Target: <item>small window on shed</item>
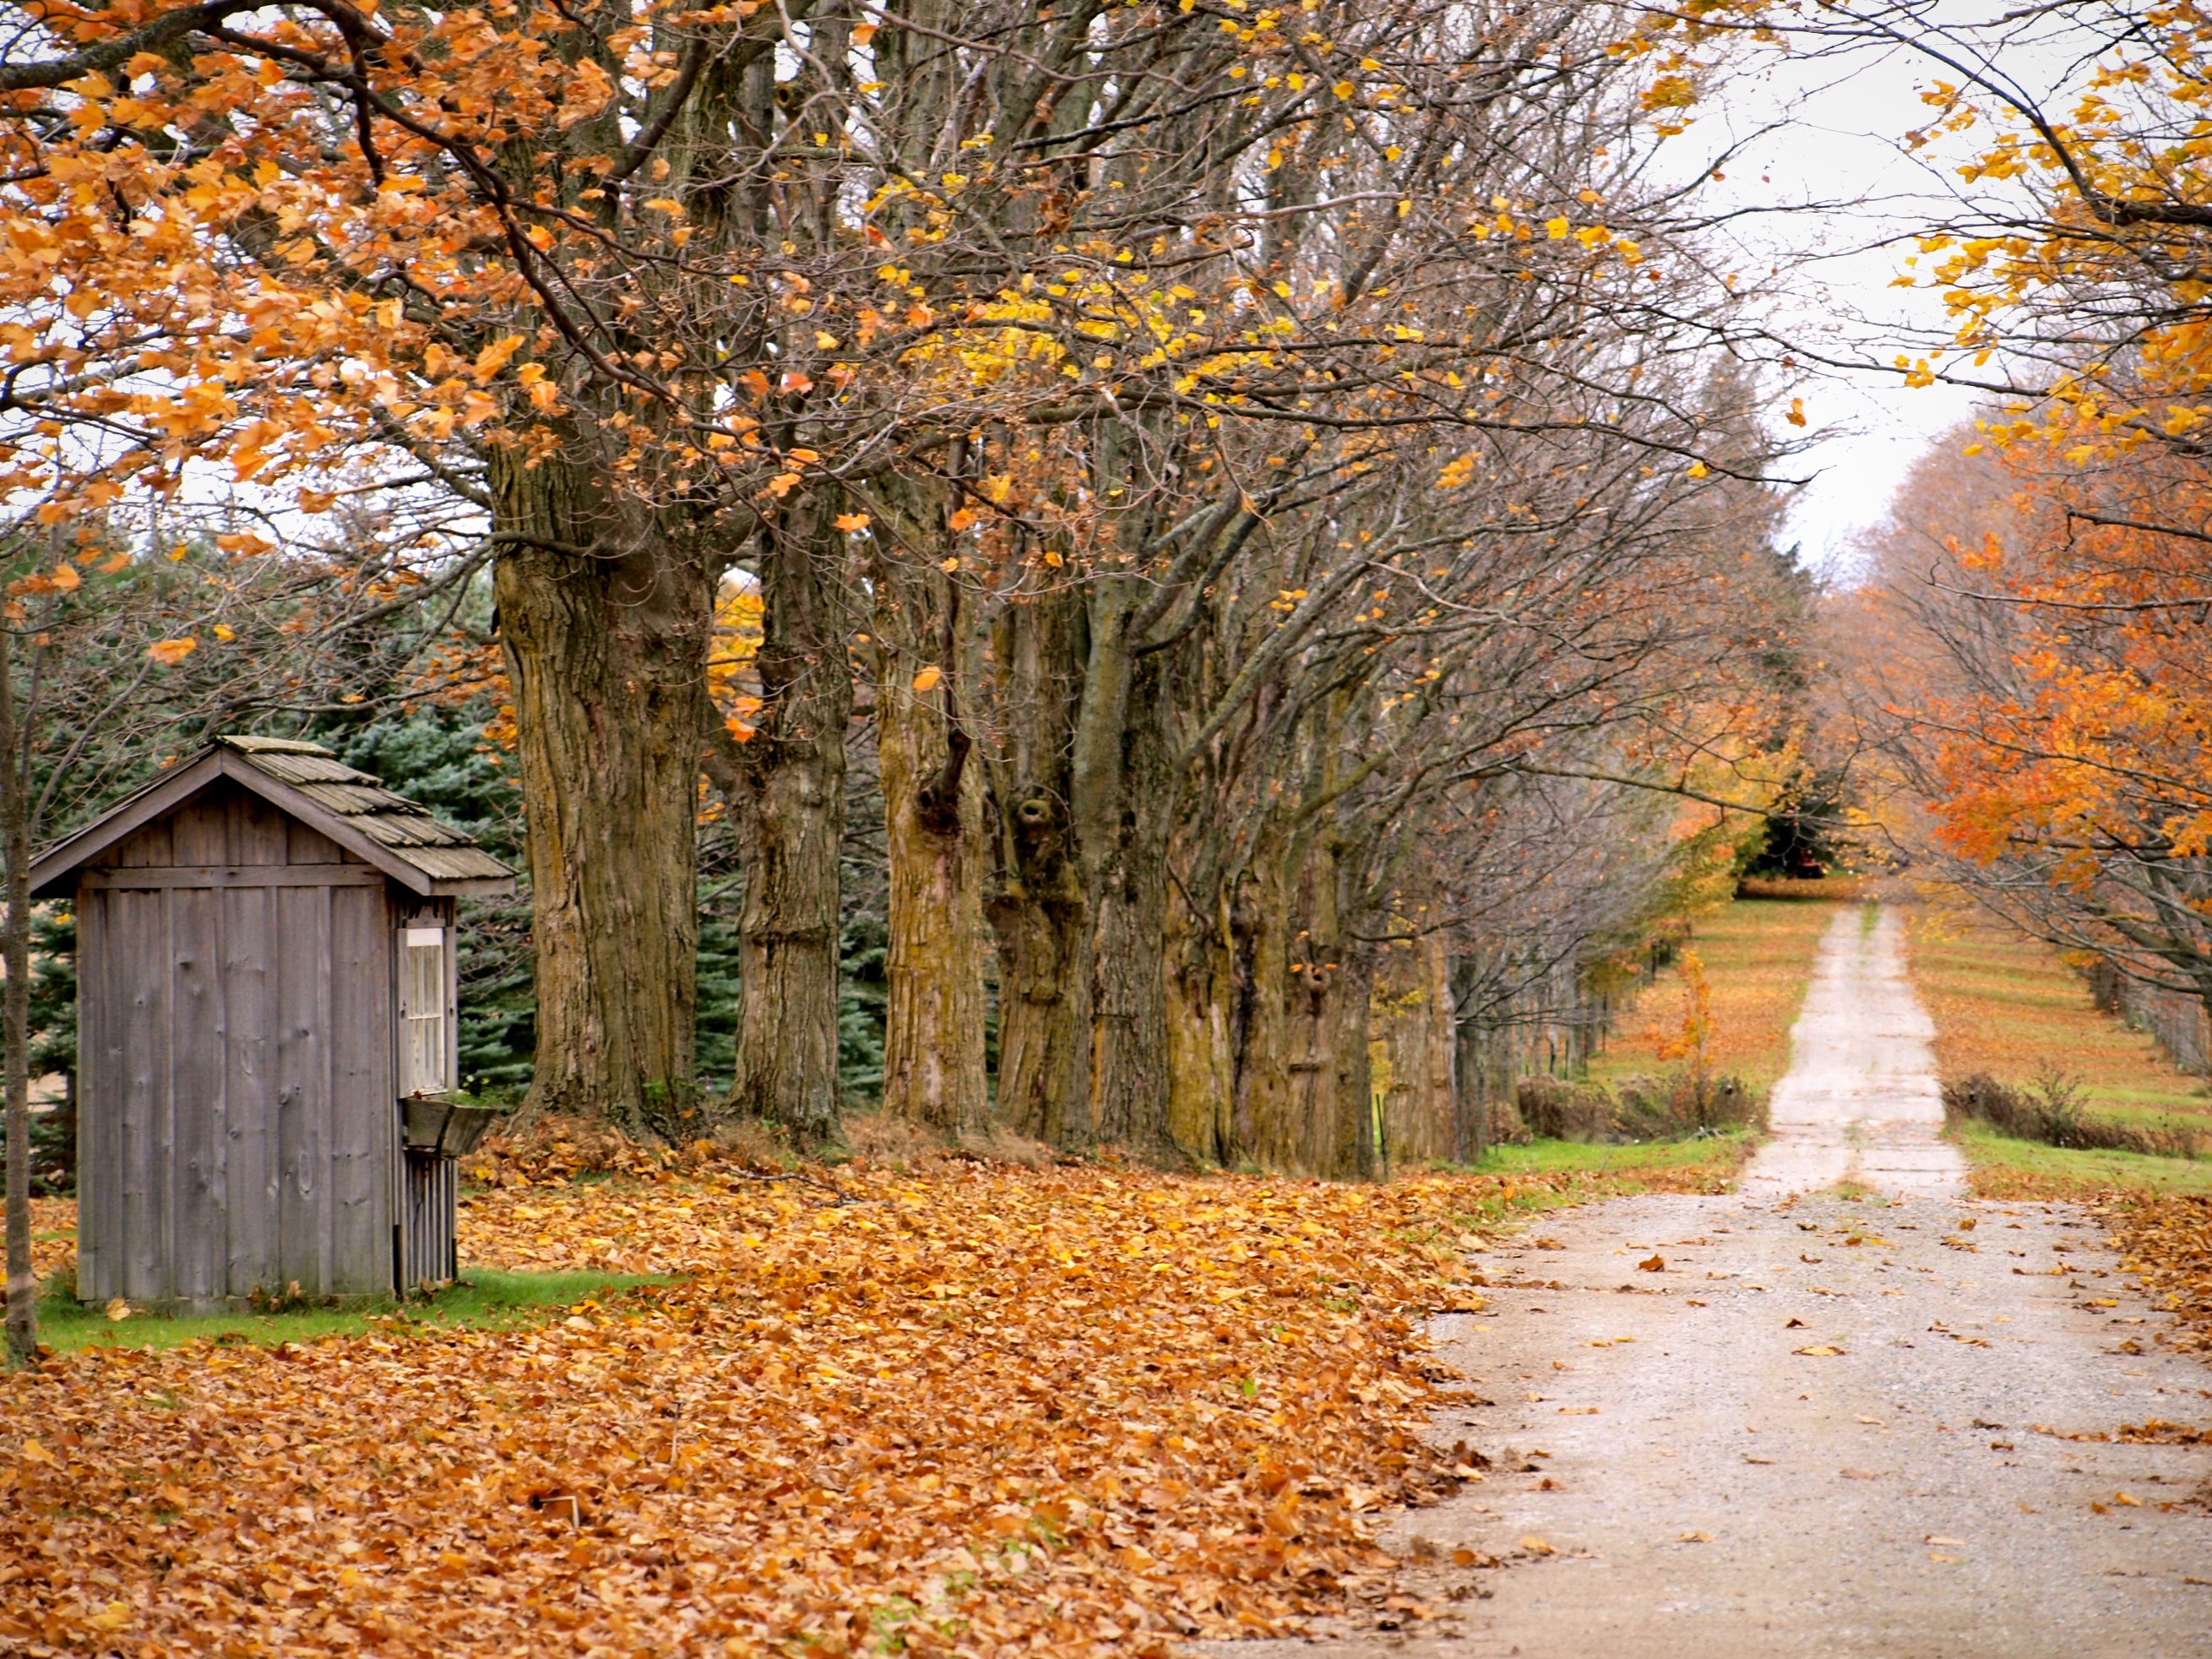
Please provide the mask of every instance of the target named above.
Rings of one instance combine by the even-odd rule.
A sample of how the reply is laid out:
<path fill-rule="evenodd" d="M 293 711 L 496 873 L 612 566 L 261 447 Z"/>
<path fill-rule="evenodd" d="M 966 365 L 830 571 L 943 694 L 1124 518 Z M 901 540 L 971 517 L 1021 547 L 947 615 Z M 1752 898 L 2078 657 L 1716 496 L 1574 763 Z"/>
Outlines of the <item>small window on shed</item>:
<path fill-rule="evenodd" d="M 410 927 L 401 930 L 400 996 L 401 1036 L 401 1096 L 436 1092 L 452 1086 L 447 1067 L 446 931 L 441 927 Z"/>

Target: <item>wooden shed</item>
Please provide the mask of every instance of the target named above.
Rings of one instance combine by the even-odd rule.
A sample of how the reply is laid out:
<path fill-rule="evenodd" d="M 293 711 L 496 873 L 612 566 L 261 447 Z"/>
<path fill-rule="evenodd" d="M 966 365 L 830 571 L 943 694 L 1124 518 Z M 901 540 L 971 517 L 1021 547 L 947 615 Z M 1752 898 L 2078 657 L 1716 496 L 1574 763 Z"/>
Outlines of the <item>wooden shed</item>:
<path fill-rule="evenodd" d="M 78 1295 L 209 1308 L 255 1295 L 388 1295 L 454 1276 L 453 1159 L 437 1133 L 447 1113 L 436 1103 L 457 1086 L 455 898 L 512 890 L 513 872 L 466 838 L 314 744 L 225 736 L 38 860 L 30 874 L 34 899 L 73 898 L 77 920 L 80 1036 Z"/>

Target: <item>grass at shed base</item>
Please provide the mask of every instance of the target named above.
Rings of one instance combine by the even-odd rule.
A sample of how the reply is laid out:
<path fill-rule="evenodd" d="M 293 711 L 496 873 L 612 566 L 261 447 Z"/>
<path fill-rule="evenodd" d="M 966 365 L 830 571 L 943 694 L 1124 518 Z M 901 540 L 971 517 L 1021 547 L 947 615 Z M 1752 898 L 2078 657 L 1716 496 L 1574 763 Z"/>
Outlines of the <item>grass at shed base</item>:
<path fill-rule="evenodd" d="M 1969 1160 L 1971 1188 L 1976 1196 L 1998 1200 L 2094 1200 L 2118 1194 L 2212 1195 L 2212 1160 L 2158 1157 L 2115 1151 L 2068 1150 L 2006 1136 L 1977 1122 L 1954 1123 L 1948 1132 Z"/>
<path fill-rule="evenodd" d="M 65 1290 L 49 1291 L 39 1310 L 39 1340 L 58 1352 L 97 1346 L 158 1351 L 202 1340 L 270 1346 L 362 1334 L 374 1327 L 385 1331 L 514 1327 L 537 1316 L 642 1285 L 669 1282 L 665 1276 L 621 1274 L 594 1271 L 514 1272 L 470 1267 L 455 1284 L 402 1304 L 389 1298 L 360 1299 L 333 1307 L 301 1307 L 278 1311 L 180 1315 L 136 1312 L 122 1321 L 110 1320 L 100 1305 L 81 1304 Z"/>

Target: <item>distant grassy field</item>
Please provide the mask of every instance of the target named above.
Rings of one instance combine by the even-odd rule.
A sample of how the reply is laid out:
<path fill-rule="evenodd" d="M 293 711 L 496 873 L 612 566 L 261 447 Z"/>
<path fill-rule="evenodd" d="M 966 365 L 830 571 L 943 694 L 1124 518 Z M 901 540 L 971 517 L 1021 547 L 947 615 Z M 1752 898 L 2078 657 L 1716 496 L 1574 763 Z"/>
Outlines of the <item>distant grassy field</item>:
<path fill-rule="evenodd" d="M 1790 1062 L 1790 1032 L 1799 1012 L 1820 939 L 1836 917 L 1843 901 L 1817 889 L 1806 897 L 1738 899 L 1697 919 L 1688 946 L 1698 957 L 1708 982 L 1713 1030 L 1708 1047 L 1708 1066 L 1715 1075 L 1735 1074 L 1761 1097 L 1786 1071 Z M 1679 969 L 1669 969 L 1640 996 L 1590 1067 L 1591 1080 L 1608 1084 L 1626 1076 L 1674 1069 L 1685 1062 L 1662 1058 L 1662 1050 L 1681 1033 L 1688 993 Z"/>
<path fill-rule="evenodd" d="M 1985 917 L 1925 904 L 1909 907 L 1907 918 L 1913 980 L 1936 1028 L 1936 1050 L 1940 1076 L 1950 1080 L 1983 1073 L 2008 1084 L 2029 1085 L 2047 1067 L 2078 1079 L 2093 1111 L 2116 1118 L 2154 1121 L 2180 1117 L 2201 1130 L 2212 1109 L 2205 1080 L 2179 1071 L 2150 1037 L 2095 1008 L 2084 981 L 2046 946 L 2010 933 Z"/>

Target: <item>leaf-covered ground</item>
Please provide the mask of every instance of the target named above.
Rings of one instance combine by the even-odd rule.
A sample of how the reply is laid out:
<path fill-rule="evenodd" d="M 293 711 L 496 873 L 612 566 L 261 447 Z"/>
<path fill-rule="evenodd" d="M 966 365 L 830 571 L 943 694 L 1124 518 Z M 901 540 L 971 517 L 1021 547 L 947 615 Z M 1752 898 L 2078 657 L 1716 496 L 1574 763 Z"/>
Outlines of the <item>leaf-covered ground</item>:
<path fill-rule="evenodd" d="M 464 1258 L 493 1266 L 591 1267 L 688 1275 L 521 1330 L 452 1330 L 391 1320 L 360 1336 L 270 1348 L 203 1343 L 158 1352 L 87 1349 L 0 1382 L 0 1650 L 246 1654 L 1151 1653 L 1181 1634 L 1279 1631 L 1384 1581 L 1390 1565 L 1370 1542 L 1368 1512 L 1451 1483 L 1455 1465 L 1421 1438 L 1429 1382 L 1417 1319 L 1472 1297 L 1464 1251 L 1499 1212 L 1623 1188 L 1622 1176 L 1516 1175 L 1408 1179 L 1385 1188 L 947 1164 L 917 1175 L 872 1168 L 772 1182 L 708 1158 L 585 1184 L 541 1167 L 501 1167 L 463 1209 Z M 1716 1170 L 1640 1174 L 1635 1185 L 1708 1185 Z"/>
<path fill-rule="evenodd" d="M 2142 1167 L 2168 1164 L 2201 1182 L 2204 1167 L 2197 1161 L 2137 1158 L 2122 1154 L 2074 1152 L 2014 1142 L 1996 1158 L 1978 1158 L 1970 1176 L 1975 1196 L 1999 1200 L 2065 1201 L 2087 1205 L 2105 1224 L 2127 1270 L 2138 1275 L 2145 1289 L 2178 1316 L 2175 1328 L 2160 1340 L 2183 1351 L 2212 1354 L 2212 1191 L 2163 1190 L 2126 1179 Z M 1977 1130 L 1976 1139 L 1999 1139 Z"/>
<path fill-rule="evenodd" d="M 2123 1253 L 2124 1265 L 2140 1274 L 2146 1289 L 2178 1314 L 2181 1324 L 2171 1340 L 2179 1348 L 2212 1354 L 2212 1194 L 2166 1194 L 2108 1203 L 2104 1214 Z"/>

